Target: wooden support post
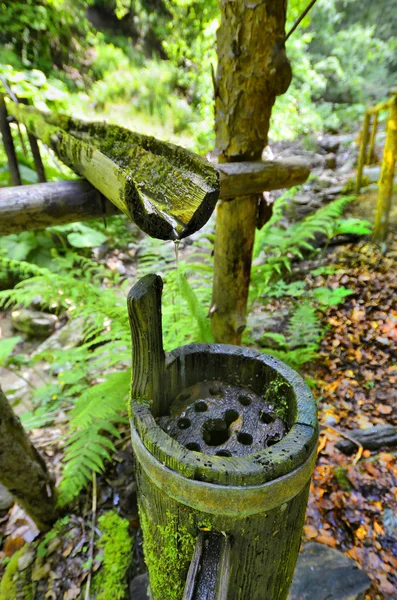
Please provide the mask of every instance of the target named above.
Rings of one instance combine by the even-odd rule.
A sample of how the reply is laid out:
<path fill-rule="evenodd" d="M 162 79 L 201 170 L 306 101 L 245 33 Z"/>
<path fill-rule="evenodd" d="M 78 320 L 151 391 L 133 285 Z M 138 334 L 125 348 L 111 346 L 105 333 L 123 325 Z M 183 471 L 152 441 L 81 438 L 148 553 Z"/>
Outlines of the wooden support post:
<path fill-rule="evenodd" d="M 54 480 L 50 475 L 43 459 L 31 443 L 20 422 L 13 412 L 4 394 L 0 387 L 0 482 L 6 486 L 15 498 L 42 531 L 49 529 L 55 521 L 58 513 L 56 505 L 57 499 Z"/>
<path fill-rule="evenodd" d="M 17 186 L 22 185 L 22 182 L 20 174 L 14 145 L 10 126 L 7 117 L 7 110 L 3 94 L 0 93 L 0 131 L 2 136 L 4 147 L 6 152 L 11 182 L 13 186 Z"/>
<path fill-rule="evenodd" d="M 140 371 L 137 379 L 133 378 L 131 400 L 131 436 L 135 459 L 140 521 L 143 532 L 143 544 L 153 600 L 237 600 L 241 599 L 262 600 L 266 589 L 266 600 L 286 600 L 298 554 L 306 507 L 310 476 L 316 459 L 317 431 L 316 405 L 309 389 L 298 374 L 281 362 L 254 350 L 217 344 L 197 344 L 175 349 L 168 354 L 165 369 L 161 369 L 163 359 L 159 328 L 160 285 L 156 276 L 147 276 L 131 291 L 128 302 L 134 350 L 134 372 Z M 159 395 L 162 407 L 158 408 Z"/>
<path fill-rule="evenodd" d="M 388 231 L 389 221 L 393 191 L 395 168 L 397 157 L 397 97 L 395 97 L 393 102 L 390 107 L 390 111 L 387 125 L 386 140 L 384 150 L 381 175 L 380 179 L 378 203 L 373 237 L 376 242 L 381 244 L 385 243 Z"/>
<path fill-rule="evenodd" d="M 379 113 L 378 112 L 374 114 L 371 133 L 370 137 L 369 148 L 366 164 L 371 165 L 374 159 L 374 152 L 375 142 L 377 130 Z"/>
<path fill-rule="evenodd" d="M 40 151 L 36 137 L 28 131 L 27 133 L 30 146 L 34 162 L 35 167 L 38 177 L 40 183 L 43 183 L 47 181 L 44 166 L 41 158 Z M 23 104 L 28 105 L 29 103 L 28 99 L 24 98 L 20 98 L 19 102 Z"/>
<path fill-rule="evenodd" d="M 216 148 L 220 163 L 238 163 L 248 160 L 258 160 L 267 144 L 270 115 L 276 96 L 284 93 L 288 88 L 292 75 L 284 44 L 287 0 L 265 0 L 249 3 L 243 0 L 224 0 L 221 4 L 221 24 L 217 34 L 218 68 L 215 85 L 215 114 Z M 247 188 L 238 194 L 244 198 L 231 200 L 228 204 L 222 203 L 217 211 L 212 306 L 210 311 L 214 338 L 218 342 L 239 344 L 246 322 L 246 313 L 258 200 L 258 194 L 250 196 Z"/>
<path fill-rule="evenodd" d="M 362 183 L 362 178 L 364 166 L 366 162 L 367 152 L 367 148 L 369 135 L 370 115 L 369 111 L 366 109 L 361 137 L 360 151 L 358 165 L 357 170 L 356 187 L 355 192 L 357 195 L 360 194 Z"/>

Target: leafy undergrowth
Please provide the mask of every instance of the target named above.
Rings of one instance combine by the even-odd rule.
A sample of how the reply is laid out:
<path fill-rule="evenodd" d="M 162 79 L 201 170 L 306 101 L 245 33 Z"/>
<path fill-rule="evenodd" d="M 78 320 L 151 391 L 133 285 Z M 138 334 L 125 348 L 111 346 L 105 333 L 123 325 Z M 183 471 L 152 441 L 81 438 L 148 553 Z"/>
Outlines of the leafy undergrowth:
<path fill-rule="evenodd" d="M 381 255 L 373 245 L 366 244 L 353 247 L 341 247 L 328 256 L 327 261 L 337 267 L 336 272 L 321 280 L 314 280 L 313 285 L 344 285 L 355 291 L 341 306 L 329 308 L 323 315 L 323 323 L 327 330 L 321 344 L 321 359 L 306 372 L 317 381 L 315 392 L 319 401 L 319 415 L 321 428 L 318 460 L 314 473 L 303 540 L 313 540 L 341 550 L 357 561 L 374 582 L 367 598 L 380 598 L 391 599 L 397 597 L 397 457 L 395 450 L 364 451 L 362 455 L 345 456 L 334 446 L 341 438 L 340 432 L 381 424 L 397 424 L 397 371 L 396 360 L 397 338 L 397 313 L 396 309 L 397 277 L 395 248 L 385 256 Z"/>

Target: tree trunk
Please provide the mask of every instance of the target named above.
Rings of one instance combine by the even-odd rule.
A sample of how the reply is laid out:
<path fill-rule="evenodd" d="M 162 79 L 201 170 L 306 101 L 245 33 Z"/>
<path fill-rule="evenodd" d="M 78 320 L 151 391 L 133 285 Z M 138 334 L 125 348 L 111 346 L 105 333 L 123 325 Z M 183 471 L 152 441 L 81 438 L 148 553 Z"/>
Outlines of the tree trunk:
<path fill-rule="evenodd" d="M 235 162 L 259 160 L 267 141 L 271 112 L 276 96 L 287 91 L 292 75 L 291 68 L 285 53 L 284 42 L 287 0 L 224 0 L 221 4 L 221 23 L 217 36 L 218 65 L 215 94 L 215 109 L 216 148 L 220 162 Z M 217 210 L 214 284 L 212 306 L 212 329 L 216 341 L 239 345 L 246 321 L 246 310 L 258 201 L 258 194 L 244 197 L 244 201 L 235 200 L 220 203 Z"/>
<path fill-rule="evenodd" d="M 30 441 L 19 420 L 13 412 L 4 394 L 0 387 L 0 482 L 6 486 L 18 502 L 35 522 L 40 530 L 48 530 L 57 518 L 56 504 L 57 498 L 54 482 L 47 469 L 45 462 Z"/>

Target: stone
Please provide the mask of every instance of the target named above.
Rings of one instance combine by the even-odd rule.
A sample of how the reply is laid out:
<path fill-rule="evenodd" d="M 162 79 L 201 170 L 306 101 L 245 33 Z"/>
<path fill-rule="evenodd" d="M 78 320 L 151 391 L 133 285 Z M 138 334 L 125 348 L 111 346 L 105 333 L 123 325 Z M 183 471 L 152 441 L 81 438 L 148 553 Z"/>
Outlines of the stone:
<path fill-rule="evenodd" d="M 29 309 L 19 309 L 12 311 L 11 316 L 12 324 L 15 329 L 25 334 L 29 337 L 48 337 L 53 332 L 58 321 L 58 317 L 54 314 L 46 313 Z"/>
<path fill-rule="evenodd" d="M 148 590 L 149 582 L 147 573 L 144 573 L 133 578 L 130 585 L 129 596 L 130 600 L 150 600 L 150 596 L 148 594 Z"/>
<path fill-rule="evenodd" d="M 28 550 L 21 555 L 18 560 L 18 571 L 22 571 L 28 568 L 33 562 L 35 558 L 35 553 L 34 551 L 30 551 Z"/>
<path fill-rule="evenodd" d="M 3 486 L 0 482 L 0 511 L 4 511 L 9 509 L 14 503 L 14 499 L 12 495 L 5 486 Z"/>
<path fill-rule="evenodd" d="M 288 600 L 364 600 L 365 595 L 371 584 L 369 577 L 361 570 L 356 562 L 339 551 L 318 543 L 311 542 L 305 545 L 303 551 L 299 556 Z"/>
<path fill-rule="evenodd" d="M 329 169 L 335 169 L 337 165 L 335 153 L 330 152 L 324 156 L 326 168 Z"/>
<path fill-rule="evenodd" d="M 55 332 L 39 346 L 34 354 L 39 354 L 45 351 L 62 349 L 67 350 L 72 349 L 81 345 L 84 339 L 83 327 L 84 321 L 82 317 L 78 317 L 70 320 L 62 327 Z"/>

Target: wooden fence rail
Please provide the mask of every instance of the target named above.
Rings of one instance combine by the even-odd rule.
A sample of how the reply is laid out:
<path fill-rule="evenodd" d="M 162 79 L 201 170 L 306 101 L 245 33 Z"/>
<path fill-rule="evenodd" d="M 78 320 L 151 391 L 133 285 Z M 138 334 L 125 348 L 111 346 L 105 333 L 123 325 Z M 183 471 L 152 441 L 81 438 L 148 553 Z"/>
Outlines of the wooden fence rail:
<path fill-rule="evenodd" d="M 364 166 L 372 162 L 374 155 L 374 149 L 379 117 L 379 113 L 384 110 L 389 110 L 386 132 L 386 139 L 382 163 L 382 168 L 379 186 L 379 193 L 373 237 L 376 242 L 380 244 L 384 244 L 387 236 L 389 224 L 389 217 L 391 208 L 396 161 L 397 159 L 397 92 L 393 89 L 391 98 L 372 107 L 367 107 L 364 118 L 361 140 L 356 182 L 356 194 L 360 193 L 362 185 L 362 181 Z M 371 117 L 373 117 L 371 134 L 369 132 L 371 121 Z M 369 150 L 367 154 L 368 141 L 369 143 Z"/>

